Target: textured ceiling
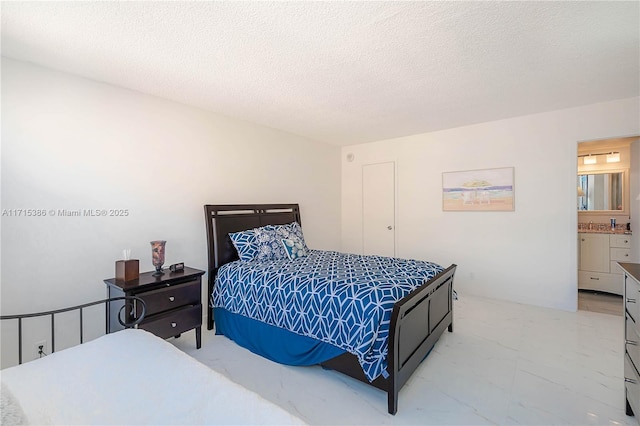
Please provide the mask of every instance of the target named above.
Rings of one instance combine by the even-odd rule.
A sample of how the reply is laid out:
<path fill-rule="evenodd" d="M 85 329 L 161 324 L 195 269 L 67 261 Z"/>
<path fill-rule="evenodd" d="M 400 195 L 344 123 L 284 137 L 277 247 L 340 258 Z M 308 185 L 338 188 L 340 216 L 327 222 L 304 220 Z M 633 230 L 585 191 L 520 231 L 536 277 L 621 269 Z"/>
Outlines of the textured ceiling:
<path fill-rule="evenodd" d="M 640 2 L 475 2 L 2 2 L 2 55 L 162 97 L 337 145 L 354 144 L 639 95 L 640 65 Z"/>

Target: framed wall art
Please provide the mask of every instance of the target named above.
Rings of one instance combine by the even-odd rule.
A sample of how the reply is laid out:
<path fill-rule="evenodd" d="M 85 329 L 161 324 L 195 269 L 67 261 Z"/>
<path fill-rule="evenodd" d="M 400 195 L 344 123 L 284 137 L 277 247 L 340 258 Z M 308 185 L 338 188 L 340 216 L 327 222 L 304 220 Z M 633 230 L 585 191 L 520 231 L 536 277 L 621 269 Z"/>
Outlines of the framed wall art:
<path fill-rule="evenodd" d="M 514 211 L 514 167 L 449 172 L 443 172 L 442 177 L 443 199 L 443 211 Z"/>

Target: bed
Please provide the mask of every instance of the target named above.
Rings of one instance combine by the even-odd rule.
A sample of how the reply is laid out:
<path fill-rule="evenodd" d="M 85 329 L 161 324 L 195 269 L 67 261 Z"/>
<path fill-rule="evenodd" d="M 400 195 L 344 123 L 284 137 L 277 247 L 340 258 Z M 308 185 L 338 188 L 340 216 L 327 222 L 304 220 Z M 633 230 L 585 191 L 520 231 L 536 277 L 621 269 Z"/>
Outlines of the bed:
<path fill-rule="evenodd" d="M 245 257 L 246 252 L 240 243 L 254 233 L 258 239 L 266 234 L 288 229 L 292 232 L 301 225 L 300 210 L 298 204 L 260 204 L 256 205 L 205 205 L 205 213 L 208 247 L 208 303 L 207 327 L 211 330 L 216 320 L 216 334 L 223 334 L 252 351 L 275 361 L 292 365 L 318 365 L 341 372 L 385 391 L 388 397 L 388 413 L 397 413 L 399 391 L 432 348 L 445 330 L 453 331 L 453 281 L 456 265 L 445 268 L 429 262 L 311 250 L 301 241 L 303 255 L 260 259 L 258 255 Z M 283 244 L 298 240 L 293 236 L 281 240 Z M 347 295 L 338 300 L 338 293 Z"/>
<path fill-rule="evenodd" d="M 2 424 L 57 424 L 61 425 L 82 424 L 154 424 L 208 424 L 304 424 L 299 418 L 207 367 L 181 351 L 170 343 L 142 329 L 128 328 L 58 352 L 0 371 Z"/>

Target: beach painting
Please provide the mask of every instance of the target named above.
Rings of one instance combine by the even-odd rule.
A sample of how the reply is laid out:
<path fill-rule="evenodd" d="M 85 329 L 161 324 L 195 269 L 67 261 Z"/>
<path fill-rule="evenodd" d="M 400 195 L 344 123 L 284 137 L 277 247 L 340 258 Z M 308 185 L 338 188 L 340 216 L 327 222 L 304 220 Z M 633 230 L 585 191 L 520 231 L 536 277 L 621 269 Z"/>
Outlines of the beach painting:
<path fill-rule="evenodd" d="M 443 188 L 443 211 L 514 211 L 514 167 L 499 168 L 451 172 L 443 172 L 442 176 Z"/>

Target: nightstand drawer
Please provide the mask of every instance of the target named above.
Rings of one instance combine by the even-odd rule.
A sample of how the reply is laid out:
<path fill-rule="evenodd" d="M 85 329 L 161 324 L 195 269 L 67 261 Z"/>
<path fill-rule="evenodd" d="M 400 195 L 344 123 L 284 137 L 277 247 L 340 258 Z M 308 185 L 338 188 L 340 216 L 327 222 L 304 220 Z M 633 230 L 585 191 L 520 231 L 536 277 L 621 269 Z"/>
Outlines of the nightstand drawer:
<path fill-rule="evenodd" d="M 626 278 L 625 283 L 625 308 L 628 313 L 636 322 L 640 322 L 640 293 L 639 288 L 635 281 L 630 278 Z"/>
<path fill-rule="evenodd" d="M 186 305 L 200 304 L 201 292 L 200 277 L 198 279 L 181 284 L 175 285 L 147 292 L 136 294 L 145 301 L 147 310 L 146 315 L 149 316 Z"/>
<path fill-rule="evenodd" d="M 640 415 L 640 378 L 637 371 L 627 355 L 629 354 L 625 354 L 624 361 L 624 371 L 626 395 L 627 400 L 631 406 L 636 416 Z"/>
<path fill-rule="evenodd" d="M 197 305 L 158 315 L 152 318 L 148 321 L 144 321 L 139 327 L 152 333 L 162 338 L 166 338 L 177 335 L 202 325 L 202 305 Z"/>
<path fill-rule="evenodd" d="M 633 321 L 629 316 L 626 316 L 625 321 L 625 347 L 633 364 L 640 367 L 640 331 L 638 328 L 638 324 Z"/>

